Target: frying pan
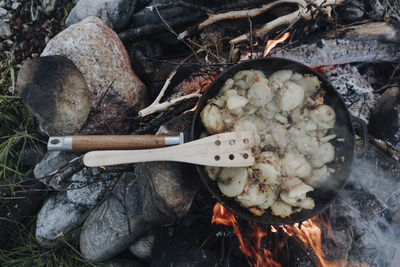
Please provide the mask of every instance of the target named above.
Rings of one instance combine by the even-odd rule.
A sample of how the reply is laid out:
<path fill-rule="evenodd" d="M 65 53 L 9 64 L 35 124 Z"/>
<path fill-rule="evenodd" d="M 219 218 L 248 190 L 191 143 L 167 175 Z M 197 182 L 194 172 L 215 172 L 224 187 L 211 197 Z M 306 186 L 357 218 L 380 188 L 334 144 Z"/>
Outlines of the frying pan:
<path fill-rule="evenodd" d="M 267 77 L 277 70 L 283 70 L 288 69 L 301 74 L 311 74 L 318 77 L 321 83 L 321 87 L 326 91 L 324 98 L 324 102 L 333 108 L 336 114 L 336 120 L 334 128 L 331 130 L 338 137 L 331 142 L 335 149 L 335 160 L 327 165 L 335 170 L 335 173 L 331 174 L 328 180 L 329 182 L 309 193 L 315 202 L 315 208 L 311 210 L 304 209 L 286 218 L 282 218 L 277 216 L 272 216 L 270 209 L 261 216 L 257 216 L 251 213 L 247 208 L 243 207 L 232 198 L 224 196 L 220 191 L 216 183 L 208 177 L 203 166 L 196 165 L 197 172 L 207 188 L 223 206 L 235 214 L 247 220 L 263 224 L 273 225 L 290 224 L 303 221 L 322 213 L 335 200 L 337 195 L 345 183 L 350 173 L 355 147 L 355 133 L 353 124 L 360 129 L 365 145 L 368 139 L 365 123 L 356 119 L 351 117 L 340 95 L 322 75 L 310 68 L 298 62 L 286 59 L 273 57 L 249 60 L 233 66 L 218 76 L 203 94 L 196 109 L 191 126 L 190 139 L 194 140 L 200 138 L 200 134 L 205 131 L 201 121 L 200 113 L 209 100 L 215 96 L 222 87 L 227 79 L 230 78 L 239 71 L 252 69 L 261 71 L 265 73 Z M 132 149 L 130 146 L 134 148 L 155 147 L 164 146 L 167 144 L 165 137 L 159 136 L 101 136 L 94 139 L 92 135 L 87 137 L 75 136 L 86 148 L 97 149 L 110 149 L 109 145 L 113 146 L 117 145 L 117 149 Z M 54 143 L 55 150 L 60 150 Z M 89 140 L 90 147 L 87 146 Z M 53 144 L 49 141 L 49 145 Z"/>
<path fill-rule="evenodd" d="M 207 101 L 215 96 L 222 87 L 227 79 L 233 77 L 238 71 L 254 69 L 263 71 L 267 77 L 277 70 L 291 70 L 298 73 L 305 74 L 311 74 L 318 77 L 321 83 L 321 88 L 326 89 L 325 99 L 324 103 L 332 107 L 336 113 L 336 122 L 332 132 L 338 136 L 331 142 L 335 149 L 335 160 L 327 165 L 337 171 L 329 176 L 329 182 L 325 187 L 317 188 L 307 194 L 315 200 L 315 208 L 311 210 L 304 209 L 285 218 L 272 215 L 270 209 L 261 216 L 257 216 L 251 213 L 247 208 L 243 207 L 232 198 L 224 196 L 220 191 L 216 182 L 210 179 L 205 171 L 203 166 L 196 165 L 197 172 L 207 188 L 223 206 L 233 213 L 247 220 L 262 224 L 274 225 L 291 224 L 304 221 L 321 213 L 333 203 L 338 193 L 343 187 L 350 173 L 353 160 L 355 145 L 355 133 L 351 116 L 338 92 L 335 89 L 322 75 L 312 69 L 301 63 L 286 59 L 273 57 L 252 59 L 231 67 L 217 77 L 203 94 L 195 111 L 190 134 L 192 139 L 199 139 L 200 135 L 205 129 L 201 122 L 200 113 L 207 103 Z M 337 141 L 342 138 L 343 142 Z"/>

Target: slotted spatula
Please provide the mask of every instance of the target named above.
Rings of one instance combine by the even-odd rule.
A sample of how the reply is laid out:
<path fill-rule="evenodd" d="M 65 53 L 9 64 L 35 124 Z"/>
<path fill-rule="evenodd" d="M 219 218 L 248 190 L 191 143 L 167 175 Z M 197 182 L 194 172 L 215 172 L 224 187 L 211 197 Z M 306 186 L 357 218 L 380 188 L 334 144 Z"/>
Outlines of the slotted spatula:
<path fill-rule="evenodd" d="M 85 154 L 83 160 L 84 164 L 89 167 L 106 166 L 141 162 L 156 161 L 173 161 L 197 164 L 202 165 L 224 167 L 237 167 L 252 166 L 255 160 L 251 150 L 254 142 L 253 132 L 230 132 L 210 136 L 179 145 L 169 147 L 152 149 L 130 150 L 119 150 L 93 151 Z"/>

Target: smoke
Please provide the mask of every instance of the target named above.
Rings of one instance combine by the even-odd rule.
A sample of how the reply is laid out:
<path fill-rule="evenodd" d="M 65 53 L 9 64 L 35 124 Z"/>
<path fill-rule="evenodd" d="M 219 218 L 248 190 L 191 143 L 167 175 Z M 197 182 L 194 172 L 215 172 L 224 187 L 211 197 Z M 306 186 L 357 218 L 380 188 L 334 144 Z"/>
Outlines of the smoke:
<path fill-rule="evenodd" d="M 400 171 L 398 167 L 396 168 L 392 159 L 386 158 L 372 147 L 370 147 L 368 153 L 356 159 L 353 165 L 352 172 L 345 188 L 340 193 L 338 199 L 331 209 L 332 212 L 333 228 L 336 221 L 345 219 L 348 223 L 349 231 L 352 236 L 351 241 L 351 247 L 348 253 L 348 260 L 352 262 L 363 262 L 373 266 L 400 266 L 400 223 L 398 223 L 396 218 L 400 215 L 400 184 L 399 175 Z"/>

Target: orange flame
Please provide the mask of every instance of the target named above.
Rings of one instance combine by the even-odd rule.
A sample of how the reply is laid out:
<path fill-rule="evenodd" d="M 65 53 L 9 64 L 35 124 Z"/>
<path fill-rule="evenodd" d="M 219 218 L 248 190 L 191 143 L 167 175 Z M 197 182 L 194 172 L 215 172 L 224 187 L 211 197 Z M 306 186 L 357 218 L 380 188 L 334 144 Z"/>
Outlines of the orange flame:
<path fill-rule="evenodd" d="M 229 226 L 232 226 L 237 237 L 239 242 L 241 251 L 247 256 L 252 263 L 254 267 L 263 266 L 280 267 L 281 265 L 273 260 L 273 255 L 269 250 L 261 248 L 261 243 L 263 237 L 267 236 L 267 231 L 260 228 L 257 224 L 249 222 L 250 227 L 253 229 L 253 233 L 249 236 L 248 240 L 245 241 L 241 232 L 240 231 L 238 223 L 235 216 L 230 212 L 224 208 L 221 204 L 217 202 L 214 207 L 213 212 L 212 223 L 221 224 Z"/>
<path fill-rule="evenodd" d="M 217 202 L 214 207 L 213 212 L 212 223 L 221 224 L 232 226 L 239 241 L 241 251 L 249 258 L 254 267 L 265 266 L 280 267 L 281 265 L 273 260 L 274 255 L 269 250 L 262 248 L 262 238 L 268 235 L 268 229 L 261 229 L 259 225 L 249 222 L 250 227 L 252 228 L 253 232 L 244 238 L 241 232 L 235 215 L 224 208 L 221 204 Z M 343 261 L 329 261 L 325 259 L 324 253 L 322 247 L 322 234 L 320 225 L 323 225 L 330 235 L 329 225 L 319 217 L 317 216 L 301 223 L 301 228 L 298 222 L 293 225 L 282 225 L 278 227 L 271 226 L 271 232 L 276 233 L 278 228 L 283 230 L 283 232 L 289 236 L 294 236 L 299 240 L 307 247 L 311 248 L 314 252 L 318 260 L 318 266 L 325 267 L 331 267 L 344 266 L 348 267 L 352 266 L 363 267 L 368 267 L 368 265 L 362 262 L 359 263 Z"/>
<path fill-rule="evenodd" d="M 271 50 L 273 48 L 278 44 L 283 42 L 291 35 L 287 32 L 280 37 L 276 39 L 272 40 L 268 40 L 264 51 L 262 56 L 265 57 Z"/>
<path fill-rule="evenodd" d="M 296 236 L 305 246 L 309 246 L 314 252 L 319 262 L 319 266 L 328 267 L 345 266 L 341 262 L 329 261 L 325 259 L 324 254 L 322 247 L 321 237 L 322 237 L 321 233 L 321 229 L 317 224 L 322 224 L 326 225 L 327 224 L 317 216 L 305 221 L 301 224 L 301 228 L 299 228 L 299 224 L 292 225 L 286 225 L 282 226 L 284 232 L 290 236 Z"/>

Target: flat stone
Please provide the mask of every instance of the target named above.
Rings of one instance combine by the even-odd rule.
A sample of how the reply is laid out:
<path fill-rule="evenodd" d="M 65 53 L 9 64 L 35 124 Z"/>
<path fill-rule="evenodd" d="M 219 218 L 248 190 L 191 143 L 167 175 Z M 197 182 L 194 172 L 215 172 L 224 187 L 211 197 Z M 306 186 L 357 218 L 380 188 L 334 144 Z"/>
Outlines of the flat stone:
<path fill-rule="evenodd" d="M 71 60 L 62 56 L 48 56 L 34 58 L 26 62 L 19 71 L 17 81 L 17 85 L 21 90 L 20 95 L 24 104 L 34 115 L 41 122 L 52 131 L 58 132 L 64 134 L 69 134 L 79 131 L 87 119 L 90 109 L 90 103 L 89 99 L 90 93 L 85 80 L 82 74 Z"/>
<path fill-rule="evenodd" d="M 99 18 L 107 24 L 111 28 L 116 31 L 123 29 L 130 21 L 131 17 L 131 13 L 133 6 L 134 1 L 128 0 L 80 0 L 77 4 L 71 11 L 68 16 L 65 22 L 66 26 L 70 26 L 90 16 L 95 16 Z"/>
<path fill-rule="evenodd" d="M 56 242 L 57 238 L 67 233 L 72 227 L 78 223 L 81 217 L 87 210 L 86 208 L 76 205 L 72 203 L 68 202 L 67 197 L 65 192 L 60 192 L 54 195 L 53 195 L 48 198 L 38 214 L 36 229 L 36 238 L 39 243 L 44 246 L 51 246 Z"/>
<path fill-rule="evenodd" d="M 82 21 L 69 27 L 50 40 L 43 52 L 41 56 L 54 55 L 64 55 L 74 62 L 85 78 L 91 93 L 90 100 L 92 107 L 95 111 L 90 116 L 86 125 L 82 131 L 88 133 L 110 133 L 111 130 L 117 133 L 123 133 L 129 128 L 128 117 L 146 105 L 146 98 L 147 94 L 146 87 L 132 71 L 128 54 L 125 48 L 116 33 L 97 17 L 88 17 Z"/>

